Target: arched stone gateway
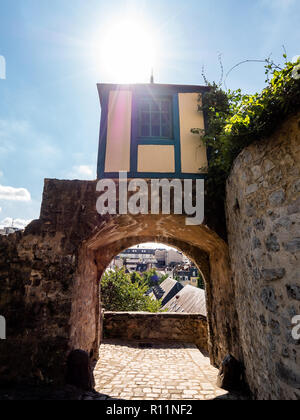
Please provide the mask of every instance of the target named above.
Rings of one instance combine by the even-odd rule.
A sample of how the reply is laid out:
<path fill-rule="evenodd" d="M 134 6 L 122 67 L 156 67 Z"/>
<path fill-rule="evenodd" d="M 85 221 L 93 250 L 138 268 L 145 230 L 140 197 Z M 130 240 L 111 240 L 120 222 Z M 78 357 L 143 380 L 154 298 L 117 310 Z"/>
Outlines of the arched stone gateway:
<path fill-rule="evenodd" d="M 255 397 L 259 399 L 300 399 L 300 358 L 297 322 L 300 312 L 299 256 L 300 196 L 299 180 L 300 176 L 300 114 L 286 121 L 270 138 L 258 141 L 244 150 L 236 160 L 227 184 L 226 210 L 229 247 L 211 227 L 218 225 L 212 219 L 209 226 L 185 226 L 185 216 L 174 215 L 100 216 L 96 211 L 96 182 L 46 180 L 40 219 L 31 223 L 24 232 L 0 238 L 0 316 L 6 320 L 6 340 L 0 340 L 0 384 L 22 381 L 57 383 L 64 381 L 66 362 L 71 351 L 77 349 L 87 351 L 91 358 L 96 358 L 101 335 L 99 287 L 99 279 L 111 259 L 123 249 L 142 242 L 155 241 L 171 245 L 181 250 L 196 263 L 203 272 L 206 280 L 210 354 L 212 363 L 219 366 L 225 356 L 230 353 L 244 364 L 246 379 Z"/>
<path fill-rule="evenodd" d="M 206 227 L 185 227 L 184 218 L 172 215 L 167 217 L 155 216 L 141 216 L 137 217 L 125 216 L 112 219 L 90 239 L 84 243 L 80 252 L 78 277 L 82 290 L 78 292 L 79 302 L 73 301 L 73 312 L 75 320 L 81 303 L 81 297 L 85 287 L 87 256 L 97 266 L 97 279 L 99 279 L 114 256 L 131 246 L 146 242 L 159 242 L 175 247 L 187 255 L 202 271 L 206 280 L 207 301 L 209 317 L 210 340 L 209 344 L 211 359 L 217 366 L 228 352 L 233 353 L 238 357 L 242 356 L 238 347 L 238 335 L 234 315 L 234 292 L 231 281 L 227 246 L 220 238 Z M 86 339 L 76 334 L 76 339 L 71 345 L 76 348 L 83 346 Z M 77 322 L 73 323 L 78 334 Z M 99 344 L 96 340 L 96 350 Z M 94 277 L 94 271 L 90 276 Z M 115 232 L 114 236 L 110 232 Z"/>
<path fill-rule="evenodd" d="M 162 242 L 178 248 L 194 261 L 203 272 L 206 279 L 209 329 L 210 337 L 209 347 L 212 364 L 219 365 L 228 352 L 241 360 L 242 354 L 239 345 L 238 319 L 235 310 L 234 290 L 229 263 L 228 247 L 220 237 L 206 226 L 185 226 L 185 217 L 176 215 L 100 216 L 96 211 L 96 182 L 46 180 L 40 219 L 31 223 L 23 235 L 19 234 L 12 238 L 1 238 L 1 256 L 5 255 L 0 275 L 7 278 L 2 294 L 1 310 L 8 321 L 6 342 L 1 344 L 1 383 L 6 378 L 12 380 L 28 379 L 61 382 L 64 378 L 64 368 L 69 352 L 75 349 L 86 350 L 93 359 L 97 357 L 101 334 L 99 284 L 99 279 L 112 258 L 126 248 L 142 242 Z M 19 364 L 20 359 L 27 362 Z"/>

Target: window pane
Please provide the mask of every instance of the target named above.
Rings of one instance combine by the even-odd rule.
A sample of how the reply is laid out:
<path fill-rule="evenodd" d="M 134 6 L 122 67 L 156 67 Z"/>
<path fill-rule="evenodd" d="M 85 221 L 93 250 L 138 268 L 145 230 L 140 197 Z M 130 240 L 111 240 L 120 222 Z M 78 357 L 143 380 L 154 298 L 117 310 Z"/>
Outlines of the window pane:
<path fill-rule="evenodd" d="M 144 125 L 150 125 L 150 113 L 147 113 L 143 112 L 141 118 L 141 124 Z"/>
<path fill-rule="evenodd" d="M 162 124 L 164 124 L 168 125 L 170 122 L 170 115 L 167 113 L 163 113 L 162 116 Z"/>
<path fill-rule="evenodd" d="M 168 101 L 162 101 L 162 103 L 161 108 L 162 112 L 166 112 L 169 113 L 170 109 L 170 102 Z"/>
<path fill-rule="evenodd" d="M 151 116 L 151 124 L 154 125 L 160 125 L 160 114 L 158 113 L 152 113 Z"/>
<path fill-rule="evenodd" d="M 162 128 L 162 137 L 170 138 L 171 137 L 170 126 L 163 125 Z"/>
<path fill-rule="evenodd" d="M 141 130 L 141 136 L 144 137 L 150 137 L 150 126 L 146 125 L 142 125 Z"/>
<path fill-rule="evenodd" d="M 171 99 L 163 98 L 158 98 L 154 99 L 150 97 L 141 100 L 139 104 L 139 135 L 142 137 L 155 137 L 167 139 L 172 138 L 172 104 Z"/>
<path fill-rule="evenodd" d="M 160 135 L 160 126 L 152 126 L 152 133 L 151 133 L 153 137 L 159 137 Z"/>
<path fill-rule="evenodd" d="M 160 108 L 159 103 L 153 101 L 151 105 L 151 111 L 158 112 L 160 111 Z"/>
<path fill-rule="evenodd" d="M 145 101 L 142 101 L 141 104 L 141 110 L 143 111 L 150 112 L 150 106 L 149 102 Z"/>

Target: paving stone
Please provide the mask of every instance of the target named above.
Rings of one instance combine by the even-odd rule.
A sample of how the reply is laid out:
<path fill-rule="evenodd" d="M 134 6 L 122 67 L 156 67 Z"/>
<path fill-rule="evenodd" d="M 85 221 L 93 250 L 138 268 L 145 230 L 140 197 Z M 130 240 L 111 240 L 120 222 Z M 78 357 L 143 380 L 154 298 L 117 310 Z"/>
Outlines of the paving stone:
<path fill-rule="evenodd" d="M 99 361 L 95 367 L 94 374 L 97 394 L 92 399 L 104 398 L 109 399 L 119 398 L 123 400 L 195 400 L 214 399 L 221 396 L 226 396 L 227 392 L 218 388 L 216 385 L 218 370 L 210 365 L 209 359 L 194 346 L 189 344 L 171 343 L 152 343 L 152 349 L 140 349 L 138 343 L 127 343 L 115 341 L 105 341 L 100 348 Z"/>

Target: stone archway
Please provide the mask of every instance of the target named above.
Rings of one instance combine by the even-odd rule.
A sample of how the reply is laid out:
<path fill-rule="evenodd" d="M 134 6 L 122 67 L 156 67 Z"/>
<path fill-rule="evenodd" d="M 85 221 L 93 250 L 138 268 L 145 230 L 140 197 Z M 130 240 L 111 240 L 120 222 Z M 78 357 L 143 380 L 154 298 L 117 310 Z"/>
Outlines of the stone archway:
<path fill-rule="evenodd" d="M 227 246 L 215 233 L 205 226 L 187 227 L 184 223 L 184 216 L 148 216 L 117 216 L 110 219 L 94 233 L 92 237 L 84 242 L 80 251 L 78 277 L 78 289 L 73 300 L 74 330 L 72 348 L 83 348 L 89 352 L 91 347 L 90 337 L 96 333 L 92 351 L 94 355 L 99 345 L 99 336 L 95 329 L 89 333 L 89 338 L 84 334 L 76 334 L 78 322 L 77 317 L 82 301 L 82 297 L 87 291 L 86 278 L 90 275 L 90 284 L 95 285 L 87 292 L 94 297 L 90 300 L 91 308 L 86 312 L 91 313 L 96 303 L 100 301 L 98 293 L 98 281 L 113 257 L 125 249 L 143 242 L 160 242 L 177 248 L 194 261 L 197 266 L 203 271 L 206 280 L 209 332 L 209 349 L 212 363 L 219 366 L 226 354 L 231 353 L 241 360 L 242 356 L 239 345 L 237 318 L 234 308 L 234 291 L 231 276 Z M 85 318 L 84 325 L 91 325 L 91 320 Z M 96 318 L 101 313 L 99 308 L 95 313 Z M 86 267 L 91 267 L 88 272 Z"/>
<path fill-rule="evenodd" d="M 100 338 L 100 312 L 99 279 L 105 268 L 116 254 L 134 244 L 151 241 L 164 243 L 178 248 L 194 261 L 205 272 L 207 296 L 209 333 L 209 348 L 212 363 L 218 366 L 229 352 L 242 361 L 242 353 L 239 343 L 239 327 L 235 304 L 235 294 L 227 245 L 218 235 L 206 226 L 185 226 L 185 217 L 176 215 L 100 216 L 96 211 L 96 182 L 46 180 L 40 219 L 31 223 L 24 234 L 17 235 L 12 239 L 1 239 L 0 247 L 8 257 L 0 271 L 0 275 L 7 276 L 6 290 L 1 290 L 10 298 L 0 309 L 8 320 L 8 340 L 5 347 L 1 342 L 0 362 L 5 368 L 1 380 L 25 380 L 63 382 L 65 364 L 69 353 L 76 348 L 87 351 L 91 358 L 97 358 Z M 20 367 L 17 358 L 29 360 L 27 365 Z M 18 316 L 17 311 L 20 306 L 25 316 Z M 12 356 L 17 345 L 19 350 L 18 357 Z M 11 289 L 17 284 L 17 290 Z"/>

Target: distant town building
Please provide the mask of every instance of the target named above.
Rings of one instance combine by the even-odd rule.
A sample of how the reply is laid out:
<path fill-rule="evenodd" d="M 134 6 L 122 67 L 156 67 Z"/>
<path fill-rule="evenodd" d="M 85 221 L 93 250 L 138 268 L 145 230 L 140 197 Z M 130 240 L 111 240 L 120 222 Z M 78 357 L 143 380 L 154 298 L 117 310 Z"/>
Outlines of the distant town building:
<path fill-rule="evenodd" d="M 155 254 L 156 250 L 154 249 L 135 248 L 131 248 L 124 251 L 119 255 L 122 257 L 133 256 L 136 258 L 142 258 L 152 256 L 152 257 L 156 255 Z"/>
<path fill-rule="evenodd" d="M 168 267 L 171 267 L 170 271 L 178 264 L 182 264 L 184 261 L 184 257 L 182 253 L 174 249 L 131 248 L 124 251 L 113 260 L 111 264 L 115 267 L 120 268 L 124 266 L 129 270 L 132 270 L 140 272 L 144 272 L 151 269 L 164 270 Z"/>
<path fill-rule="evenodd" d="M 144 272 L 157 267 L 157 260 L 155 256 L 155 249 L 135 248 L 131 248 L 124 251 L 118 256 L 114 260 L 118 268 L 122 268 L 123 266 L 129 271 Z"/>
<path fill-rule="evenodd" d="M 155 257 L 157 260 L 158 264 L 162 267 L 166 265 L 165 263 L 166 259 L 166 250 L 164 249 L 158 249 L 156 250 L 155 251 Z"/>
<path fill-rule="evenodd" d="M 161 249 L 157 250 L 156 249 L 155 256 L 156 258 L 158 263 L 161 267 L 165 267 L 178 264 L 182 264 L 184 260 L 183 254 L 180 252 L 174 249 L 168 249 L 170 250 L 165 249 L 159 250 Z"/>
<path fill-rule="evenodd" d="M 198 269 L 194 266 L 188 265 L 184 265 L 186 266 L 177 266 L 174 271 L 173 274 L 174 278 L 180 282 L 183 286 L 190 285 L 196 287 L 198 287 L 198 280 L 201 275 Z"/>
<path fill-rule="evenodd" d="M 158 272 L 164 273 L 160 277 L 168 275 L 176 280 L 179 280 L 183 285 L 187 284 L 191 284 L 197 287 L 197 282 L 193 277 L 198 278 L 198 272 L 197 268 L 194 276 L 193 271 L 189 272 L 188 271 L 192 264 L 183 254 L 175 249 L 134 248 L 130 248 L 122 252 L 114 258 L 110 265 L 111 268 L 120 269 L 123 267 L 129 272 L 136 271 L 142 273 L 154 269 Z M 179 269 L 187 271 L 183 273 L 180 273 L 179 278 L 177 273 Z"/>
<path fill-rule="evenodd" d="M 170 249 L 171 250 L 167 250 L 166 257 L 166 266 L 168 266 L 174 264 L 183 263 L 183 254 L 180 252 L 176 250 Z"/>
<path fill-rule="evenodd" d="M 5 227 L 0 229 L 0 235 L 6 236 L 14 233 L 18 231 L 20 231 L 20 229 L 19 228 L 11 227 Z"/>

